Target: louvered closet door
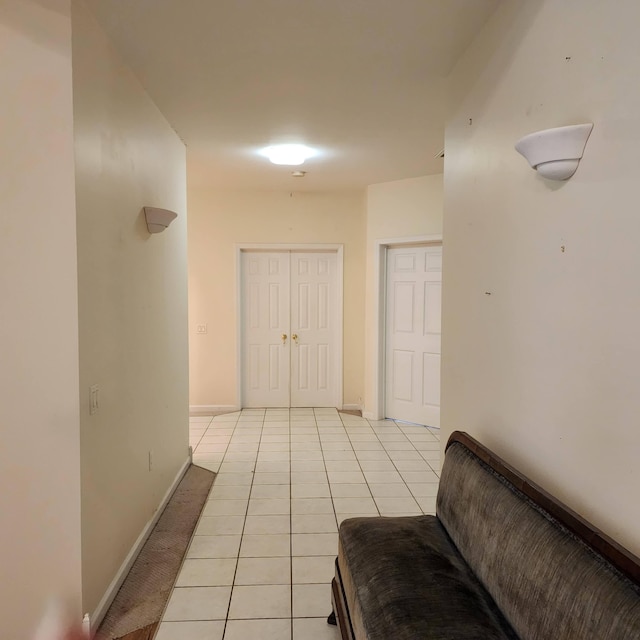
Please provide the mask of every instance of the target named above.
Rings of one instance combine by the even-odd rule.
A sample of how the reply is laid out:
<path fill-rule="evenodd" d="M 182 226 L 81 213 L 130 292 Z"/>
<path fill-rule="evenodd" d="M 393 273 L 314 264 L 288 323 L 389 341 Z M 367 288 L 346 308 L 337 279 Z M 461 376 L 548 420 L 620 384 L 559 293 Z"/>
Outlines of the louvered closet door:
<path fill-rule="evenodd" d="M 274 252 L 244 251 L 241 258 L 242 300 L 242 355 L 241 359 L 242 407 L 308 407 L 337 406 L 338 391 L 337 387 L 339 362 L 337 355 L 337 322 L 341 321 L 337 312 L 337 256 L 335 252 Z"/>

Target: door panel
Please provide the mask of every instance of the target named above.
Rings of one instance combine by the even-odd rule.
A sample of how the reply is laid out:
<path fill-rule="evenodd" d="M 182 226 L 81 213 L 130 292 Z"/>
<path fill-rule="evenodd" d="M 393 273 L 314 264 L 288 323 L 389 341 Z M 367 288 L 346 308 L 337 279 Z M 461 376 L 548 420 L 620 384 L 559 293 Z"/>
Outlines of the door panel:
<path fill-rule="evenodd" d="M 338 377 L 330 374 L 340 365 L 336 361 L 334 345 L 337 339 L 336 324 L 336 284 L 337 258 L 335 253 L 291 252 L 291 330 L 298 338 L 292 341 L 292 368 L 291 407 L 314 406 L 336 406 L 337 393 L 333 381 Z"/>
<path fill-rule="evenodd" d="M 439 426 L 440 382 L 441 283 L 442 246 L 424 246 L 390 248 L 387 253 L 387 293 L 385 411 L 387 417 L 433 426 Z"/>
<path fill-rule="evenodd" d="M 289 359 L 290 355 L 289 330 L 289 260 L 286 254 L 260 252 L 243 252 L 241 264 L 243 275 L 242 281 L 243 319 L 243 344 L 242 369 L 243 407 L 268 407 L 289 406 Z M 281 334 L 288 334 L 284 342 Z"/>

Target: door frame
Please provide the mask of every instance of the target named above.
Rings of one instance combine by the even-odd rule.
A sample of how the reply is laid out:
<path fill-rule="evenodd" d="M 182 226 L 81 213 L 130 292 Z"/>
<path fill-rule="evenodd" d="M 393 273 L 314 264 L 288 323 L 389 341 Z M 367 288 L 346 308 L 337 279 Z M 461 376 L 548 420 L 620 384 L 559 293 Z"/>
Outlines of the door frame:
<path fill-rule="evenodd" d="M 373 361 L 373 396 L 371 404 L 373 411 L 363 413 L 364 417 L 375 420 L 383 420 L 385 415 L 386 351 L 386 310 L 387 302 L 386 287 L 387 255 L 389 247 L 396 247 L 425 244 L 438 245 L 443 245 L 443 234 L 437 234 L 381 239 L 376 240 L 374 254 L 374 281 L 376 285 L 373 292 L 374 298 L 375 319 L 373 325 L 373 337 L 372 344 L 376 346 Z"/>
<path fill-rule="evenodd" d="M 344 289 L 344 245 L 336 243 L 235 243 L 236 283 L 236 406 L 242 409 L 242 344 L 243 340 L 242 323 L 242 271 L 241 258 L 243 252 L 255 251 L 322 252 L 336 253 L 336 296 L 337 300 L 336 309 L 336 342 L 335 353 L 338 364 L 336 387 L 336 408 L 343 409 L 343 374 L 344 370 L 343 341 L 344 307 L 343 293 Z"/>

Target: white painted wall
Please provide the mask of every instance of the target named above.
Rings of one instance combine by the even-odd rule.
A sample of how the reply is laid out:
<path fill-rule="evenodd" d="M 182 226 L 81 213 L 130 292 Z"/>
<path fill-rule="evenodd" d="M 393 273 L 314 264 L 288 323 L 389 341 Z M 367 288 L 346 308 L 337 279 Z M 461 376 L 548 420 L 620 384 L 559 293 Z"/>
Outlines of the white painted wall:
<path fill-rule="evenodd" d="M 72 125 L 71 31 L 70 0 L 51 0 L 45 3 L 28 0 L 0 0 L 0 84 L 3 93 L 0 102 L 0 355 L 0 564 L 2 577 L 0 581 L 0 637 L 15 640 L 29 640 L 50 596 L 59 596 L 75 615 L 80 616 L 80 499 L 77 312 L 74 171 Z"/>
<path fill-rule="evenodd" d="M 505 2 L 452 73 L 450 116 L 446 132 L 442 422 L 445 435 L 455 428 L 468 431 L 633 551 L 640 554 L 640 530 L 638 454 L 640 450 L 638 366 L 640 359 L 640 253 L 637 247 L 640 229 L 637 201 L 640 86 L 637 81 L 640 56 L 637 33 L 640 8 L 635 0 L 621 0 L 612 5 L 594 0 Z M 566 184 L 550 183 L 538 177 L 512 147 L 525 134 L 539 129 L 588 121 L 596 123 L 578 171 Z"/>
<path fill-rule="evenodd" d="M 186 161 L 184 145 L 113 50 L 82 0 L 73 0 L 73 55 L 78 254 L 82 484 L 82 546 L 83 608 L 92 612 L 188 456 L 187 270 L 186 249 Z M 179 216 L 162 234 L 148 234 L 142 209 L 146 204 L 175 210 Z M 99 384 L 101 409 L 97 415 L 89 415 L 89 386 Z M 152 451 L 153 465 L 150 472 L 148 452 Z"/>
<path fill-rule="evenodd" d="M 365 232 L 365 207 L 364 194 L 357 192 L 317 193 L 311 192 L 245 191 L 233 192 L 191 188 L 189 192 L 189 300 L 190 402 L 191 406 L 234 406 L 237 398 L 237 352 L 238 324 L 236 316 L 236 243 L 344 243 L 344 404 L 356 404 L 363 393 L 364 304 Z M 208 324 L 207 335 L 195 334 L 198 324 Z"/>
<path fill-rule="evenodd" d="M 378 414 L 378 376 L 384 376 L 380 361 L 380 341 L 383 337 L 378 329 L 378 308 L 384 301 L 380 294 L 380 275 L 378 265 L 378 253 L 379 241 L 383 240 L 442 234 L 443 198 L 443 178 L 442 174 L 421 177 L 372 185 L 367 188 L 366 277 L 366 295 L 365 332 L 366 336 L 365 357 L 365 397 L 363 405 L 364 414 L 368 417 L 377 418 L 383 417 Z"/>

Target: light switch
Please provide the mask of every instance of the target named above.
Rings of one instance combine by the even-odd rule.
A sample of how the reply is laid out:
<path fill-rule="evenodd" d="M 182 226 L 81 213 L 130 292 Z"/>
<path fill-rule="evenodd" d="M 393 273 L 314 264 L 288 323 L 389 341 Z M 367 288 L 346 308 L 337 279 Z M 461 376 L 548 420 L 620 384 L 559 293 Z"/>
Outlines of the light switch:
<path fill-rule="evenodd" d="M 93 415 L 99 412 L 99 385 L 92 385 L 90 388 L 90 415 Z"/>

